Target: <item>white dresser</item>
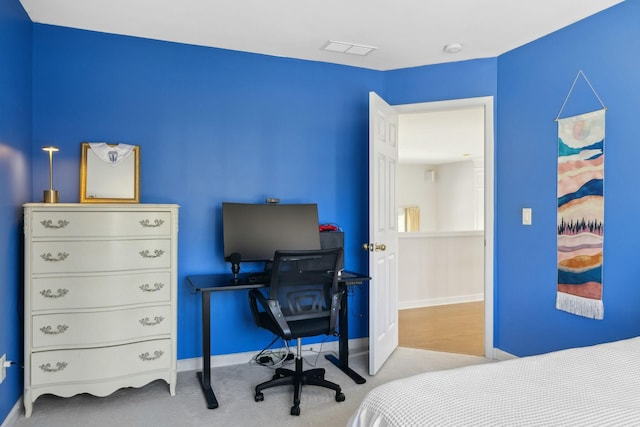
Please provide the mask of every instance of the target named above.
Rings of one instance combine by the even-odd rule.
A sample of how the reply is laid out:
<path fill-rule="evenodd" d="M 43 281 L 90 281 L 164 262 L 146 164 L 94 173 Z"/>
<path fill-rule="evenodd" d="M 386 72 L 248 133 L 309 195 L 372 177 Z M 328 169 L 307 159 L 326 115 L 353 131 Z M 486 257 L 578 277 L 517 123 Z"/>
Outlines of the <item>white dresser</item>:
<path fill-rule="evenodd" d="M 54 204 L 32 203 L 24 205 L 25 258 L 24 397 L 25 415 L 30 417 L 35 399 L 48 392 L 65 398 L 83 392 L 103 397 L 122 387 L 140 387 L 160 378 L 168 383 L 171 395 L 175 395 L 177 364 L 176 346 L 178 205 L 152 204 Z"/>

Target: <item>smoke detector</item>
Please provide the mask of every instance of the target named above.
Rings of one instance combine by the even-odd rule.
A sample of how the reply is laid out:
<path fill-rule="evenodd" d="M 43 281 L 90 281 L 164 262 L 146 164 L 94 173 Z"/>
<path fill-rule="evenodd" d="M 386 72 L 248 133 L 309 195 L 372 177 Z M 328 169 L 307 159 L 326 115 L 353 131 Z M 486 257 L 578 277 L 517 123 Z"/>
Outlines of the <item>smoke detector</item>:
<path fill-rule="evenodd" d="M 460 52 L 463 48 L 462 44 L 458 43 L 451 43 L 444 46 L 443 51 L 451 54 Z"/>

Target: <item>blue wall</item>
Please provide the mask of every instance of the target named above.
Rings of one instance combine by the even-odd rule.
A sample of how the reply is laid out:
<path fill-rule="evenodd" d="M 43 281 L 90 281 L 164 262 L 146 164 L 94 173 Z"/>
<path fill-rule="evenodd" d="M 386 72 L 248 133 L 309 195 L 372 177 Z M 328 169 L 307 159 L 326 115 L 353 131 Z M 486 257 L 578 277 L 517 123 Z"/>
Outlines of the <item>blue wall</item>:
<path fill-rule="evenodd" d="M 142 145 L 142 202 L 175 202 L 182 205 L 180 235 L 179 358 L 200 356 L 198 298 L 186 292 L 184 275 L 229 269 L 221 260 L 220 203 L 224 200 L 261 201 L 269 195 L 293 202 L 318 201 L 321 222 L 337 222 L 346 229 L 348 267 L 366 270 L 366 257 L 358 248 L 367 233 L 366 217 L 367 169 L 367 91 L 376 90 L 392 104 L 496 95 L 496 225 L 495 345 L 514 354 L 524 355 L 629 336 L 639 331 L 630 323 L 611 318 L 625 311 L 614 308 L 628 300 L 611 299 L 615 288 L 606 286 L 612 273 L 611 240 L 615 232 L 607 211 L 605 298 L 607 317 L 602 323 L 555 311 L 555 117 L 576 72 L 594 63 L 586 73 L 617 88 L 618 79 L 607 79 L 607 69 L 630 69 L 627 56 L 609 48 L 621 28 L 607 24 L 613 15 L 633 16 L 633 6 L 621 5 L 500 57 L 385 72 L 124 37 L 43 25 L 35 25 L 34 62 L 34 194 L 39 194 L 46 180 L 46 157 L 38 152 L 40 144 L 59 144 L 57 185 L 63 201 L 77 201 L 79 142 L 83 140 L 120 141 Z M 269 341 L 267 335 L 251 327 L 244 293 L 230 293 L 214 298 L 214 321 L 225 326 L 214 343 L 213 354 L 255 350 Z M 352 337 L 367 336 L 367 290 L 353 297 Z M 534 226 L 520 226 L 520 209 L 526 205 L 534 208 Z M 615 187 L 607 179 L 607 208 L 616 200 Z M 576 91 L 577 105 L 586 96 Z M 614 155 L 607 155 L 608 165 L 616 160 Z M 536 141 L 554 141 L 545 145 Z"/>
<path fill-rule="evenodd" d="M 382 89 L 382 73 L 365 69 L 155 41 L 37 24 L 34 28 L 34 195 L 39 195 L 47 184 L 47 157 L 38 148 L 47 143 L 61 147 L 54 160 L 54 182 L 62 202 L 78 202 L 80 141 L 124 142 L 141 146 L 141 203 L 180 203 L 178 358 L 200 357 L 200 297 L 187 291 L 185 275 L 229 271 L 230 266 L 222 261 L 221 201 L 263 202 L 266 197 L 278 197 L 284 202 L 318 202 L 320 222 L 338 223 L 346 231 L 346 268 L 367 271 L 367 254 L 358 247 L 367 239 L 368 198 L 368 91 Z M 213 355 L 261 349 L 270 342 L 271 334 L 253 327 L 245 292 L 228 292 L 212 297 L 212 320 L 214 327 Z M 368 336 L 367 291 L 360 290 L 352 299 L 351 337 Z"/>
<path fill-rule="evenodd" d="M 358 246 L 367 239 L 367 175 L 368 91 L 378 91 L 390 104 L 398 104 L 495 95 L 496 127 L 495 346 L 519 356 L 640 335 L 640 287 L 636 286 L 640 243 L 627 221 L 640 207 L 633 188 L 639 177 L 635 124 L 640 112 L 640 55 L 640 3 L 629 1 L 497 58 L 381 72 L 349 67 L 124 37 L 30 23 L 17 0 L 0 0 L 0 140 L 0 325 L 0 347 L 12 360 L 22 360 L 21 293 L 21 204 L 40 199 L 48 184 L 46 156 L 39 147 L 54 143 L 62 149 L 55 157 L 55 185 L 65 203 L 78 201 L 80 141 L 125 142 L 141 146 L 141 200 L 146 203 L 176 203 L 181 204 L 179 256 L 179 358 L 200 357 L 200 299 L 186 291 L 185 275 L 229 270 L 221 260 L 220 203 L 224 200 L 260 202 L 269 195 L 287 202 L 318 202 L 321 222 L 338 222 L 346 231 L 347 268 L 367 271 L 367 256 Z M 597 322 L 555 310 L 556 116 L 576 74 L 582 68 L 609 109 L 607 113 L 604 302 L 606 319 Z M 270 336 L 251 326 L 244 293 L 230 293 L 213 299 L 215 330 L 214 355 L 254 350 L 268 343 Z M 351 338 L 367 336 L 367 289 L 351 295 Z M 21 394 L 21 372 L 13 367 L 0 395 L 0 421 Z M 584 87 L 577 87 L 564 115 L 598 107 Z M 533 226 L 524 227 L 520 224 L 521 207 L 533 207 Z"/>
<path fill-rule="evenodd" d="M 410 68 L 389 71 L 385 73 L 384 82 L 384 94 L 386 101 L 393 105 L 397 105 L 466 98 L 493 96 L 497 96 L 497 58 L 490 58 Z"/>
<path fill-rule="evenodd" d="M 504 350 L 521 356 L 553 350 L 614 340 L 638 335 L 640 331 L 640 264 L 637 260 L 640 249 L 639 233 L 633 223 L 640 206 L 636 188 L 640 180 L 638 131 L 637 126 L 640 110 L 640 1 L 627 1 L 619 5 L 532 43 L 501 56 L 498 61 L 497 144 L 497 198 L 496 345 Z M 599 321 L 576 316 L 555 309 L 556 254 L 556 201 L 557 129 L 556 118 L 579 70 L 583 71 L 606 106 L 604 270 L 603 284 L 604 320 Z M 579 79 L 561 118 L 602 108 L 584 79 Z M 533 226 L 520 225 L 522 207 L 533 207 Z"/>
<path fill-rule="evenodd" d="M 22 204 L 31 199 L 30 169 L 31 137 L 31 22 L 17 0 L 0 0 L 0 76 L 0 295 L 0 355 L 6 353 L 8 359 L 17 362 L 18 366 L 9 369 L 5 380 L 0 386 L 0 423 L 2 422 L 21 395 L 23 372 L 19 367 L 23 359 L 22 334 Z"/>

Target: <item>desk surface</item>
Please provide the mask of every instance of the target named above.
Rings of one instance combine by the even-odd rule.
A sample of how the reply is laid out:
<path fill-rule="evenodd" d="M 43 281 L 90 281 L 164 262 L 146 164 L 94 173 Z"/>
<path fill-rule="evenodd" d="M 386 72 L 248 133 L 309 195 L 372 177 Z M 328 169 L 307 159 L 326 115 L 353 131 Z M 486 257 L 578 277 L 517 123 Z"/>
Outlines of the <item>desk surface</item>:
<path fill-rule="evenodd" d="M 199 292 L 220 291 L 263 288 L 268 286 L 268 281 L 255 281 L 249 279 L 256 273 L 239 273 L 237 279 L 231 274 L 227 273 L 214 274 L 192 275 L 186 277 L 187 282 L 194 292 Z M 340 276 L 339 282 L 349 285 L 361 283 L 370 279 L 369 276 L 354 272 L 348 271 L 343 271 Z"/>

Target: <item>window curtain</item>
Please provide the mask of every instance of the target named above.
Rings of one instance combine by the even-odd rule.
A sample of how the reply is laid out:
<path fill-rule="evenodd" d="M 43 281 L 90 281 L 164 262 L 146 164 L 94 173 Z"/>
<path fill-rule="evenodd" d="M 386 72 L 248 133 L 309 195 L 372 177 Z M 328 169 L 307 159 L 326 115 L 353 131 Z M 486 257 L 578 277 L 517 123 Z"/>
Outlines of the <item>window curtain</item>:
<path fill-rule="evenodd" d="M 406 207 L 405 210 L 405 230 L 408 232 L 420 232 L 420 207 Z"/>

